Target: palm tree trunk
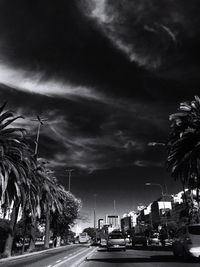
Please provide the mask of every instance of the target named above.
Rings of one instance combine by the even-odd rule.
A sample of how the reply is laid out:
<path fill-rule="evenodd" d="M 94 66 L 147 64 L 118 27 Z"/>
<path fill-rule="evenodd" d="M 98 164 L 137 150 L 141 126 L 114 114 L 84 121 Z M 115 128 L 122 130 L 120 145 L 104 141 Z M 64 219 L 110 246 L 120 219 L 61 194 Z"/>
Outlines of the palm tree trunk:
<path fill-rule="evenodd" d="M 197 223 L 199 223 L 200 221 L 200 209 L 199 196 L 199 189 L 197 186 L 196 193 L 197 203 L 198 207 L 197 216 L 197 221 L 198 219 Z"/>
<path fill-rule="evenodd" d="M 14 203 L 11 215 L 11 217 L 9 231 L 5 244 L 3 253 L 3 257 L 10 257 L 11 255 L 13 243 L 14 237 L 14 233 L 16 224 L 19 211 L 19 209 L 20 205 L 15 203 Z"/>
<path fill-rule="evenodd" d="M 27 217 L 25 220 L 25 223 L 23 235 L 23 239 L 22 252 L 20 253 L 24 254 L 25 248 L 26 235 L 27 229 Z"/>
<path fill-rule="evenodd" d="M 49 207 L 47 207 L 46 216 L 46 220 L 45 233 L 45 237 L 44 246 L 47 250 L 49 248 L 50 234 L 50 214 Z"/>
<path fill-rule="evenodd" d="M 33 213 L 31 219 L 31 229 L 30 242 L 28 251 L 31 252 L 35 250 L 35 246 L 36 232 L 36 226 L 37 224 L 36 215 L 37 214 Z"/>

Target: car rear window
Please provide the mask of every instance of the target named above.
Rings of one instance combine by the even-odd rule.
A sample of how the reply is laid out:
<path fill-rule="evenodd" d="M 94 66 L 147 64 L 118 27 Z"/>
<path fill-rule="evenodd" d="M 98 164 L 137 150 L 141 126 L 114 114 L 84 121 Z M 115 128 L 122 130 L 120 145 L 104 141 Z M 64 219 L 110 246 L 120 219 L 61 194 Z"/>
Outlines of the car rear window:
<path fill-rule="evenodd" d="M 122 239 L 124 237 L 121 235 L 109 235 L 109 239 Z"/>
<path fill-rule="evenodd" d="M 189 233 L 195 235 L 200 235 L 200 225 L 196 225 L 194 226 L 189 226 L 188 229 Z"/>

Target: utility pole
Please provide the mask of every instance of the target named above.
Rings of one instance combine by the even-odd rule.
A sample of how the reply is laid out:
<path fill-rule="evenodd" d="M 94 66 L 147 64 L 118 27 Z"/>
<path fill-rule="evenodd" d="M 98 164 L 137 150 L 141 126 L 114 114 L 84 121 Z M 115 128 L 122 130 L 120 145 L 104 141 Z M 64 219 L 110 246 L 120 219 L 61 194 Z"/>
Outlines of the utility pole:
<path fill-rule="evenodd" d="M 96 224 L 96 198 L 97 194 L 94 194 L 94 224 L 95 238 L 95 242 L 97 242 L 97 237 Z"/>
<path fill-rule="evenodd" d="M 113 203 L 114 207 L 113 205 L 114 209 L 114 215 L 116 215 L 116 201 L 114 199 Z"/>
<path fill-rule="evenodd" d="M 36 119 L 31 120 L 33 121 L 37 121 L 38 122 L 38 126 L 36 139 L 35 144 L 35 150 L 34 155 L 36 159 L 37 157 L 38 152 L 39 138 L 40 134 L 41 126 L 44 125 L 44 121 L 48 121 L 48 119 L 44 118 L 40 118 L 39 114 L 38 116 L 37 114 Z"/>
<path fill-rule="evenodd" d="M 68 169 L 66 170 L 68 173 L 68 189 L 69 193 L 71 189 L 71 174 L 73 170 L 74 172 L 74 169 Z"/>

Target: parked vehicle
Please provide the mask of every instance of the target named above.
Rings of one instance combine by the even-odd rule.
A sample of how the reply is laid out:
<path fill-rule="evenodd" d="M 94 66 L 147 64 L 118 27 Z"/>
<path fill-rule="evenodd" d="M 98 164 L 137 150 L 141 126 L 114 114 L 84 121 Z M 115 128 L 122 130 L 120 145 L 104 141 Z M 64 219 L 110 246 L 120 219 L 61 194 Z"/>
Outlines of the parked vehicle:
<path fill-rule="evenodd" d="M 188 256 L 199 257 L 200 259 L 200 224 L 192 224 L 190 225 L 184 226 L 179 229 L 175 235 L 175 237 L 173 241 L 172 248 L 173 250 L 174 256 L 178 257 L 187 258 Z"/>
<path fill-rule="evenodd" d="M 140 245 L 147 246 L 147 238 L 144 233 L 135 233 L 132 238 L 132 247 L 134 247 L 136 245 Z"/>
<path fill-rule="evenodd" d="M 120 233 L 111 233 L 108 235 L 107 244 L 107 250 L 116 249 L 120 249 L 125 251 L 126 249 L 126 244 L 125 237 Z"/>
<path fill-rule="evenodd" d="M 148 240 L 148 245 L 158 245 L 156 246 L 161 245 L 161 242 L 159 238 L 159 233 L 154 233 L 151 235 L 150 236 Z"/>

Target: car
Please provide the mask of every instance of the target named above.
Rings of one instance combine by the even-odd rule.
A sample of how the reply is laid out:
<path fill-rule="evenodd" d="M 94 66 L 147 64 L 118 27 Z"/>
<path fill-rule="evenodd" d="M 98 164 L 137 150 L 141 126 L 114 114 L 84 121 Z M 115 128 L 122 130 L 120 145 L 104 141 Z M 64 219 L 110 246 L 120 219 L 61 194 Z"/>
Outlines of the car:
<path fill-rule="evenodd" d="M 108 235 L 107 244 L 107 250 L 119 249 L 122 250 L 126 251 L 126 245 L 125 236 L 124 238 L 123 234 L 119 233 L 111 233 Z"/>
<path fill-rule="evenodd" d="M 150 236 L 148 239 L 148 245 L 161 245 L 161 243 L 159 237 L 159 233 L 154 233 L 151 235 Z"/>
<path fill-rule="evenodd" d="M 145 247 L 146 245 L 147 247 L 147 238 L 144 233 L 135 233 L 132 238 L 132 247 L 134 247 L 136 245 L 141 245 Z"/>
<path fill-rule="evenodd" d="M 107 240 L 105 238 L 101 238 L 100 243 L 100 247 L 107 247 Z"/>
<path fill-rule="evenodd" d="M 196 257 L 200 259 L 200 224 L 188 224 L 190 225 L 181 226 L 183 227 L 179 228 L 175 235 L 175 237 L 173 241 L 172 246 L 173 253 L 175 257 L 182 258 L 184 259 L 189 257 L 190 256 Z"/>

